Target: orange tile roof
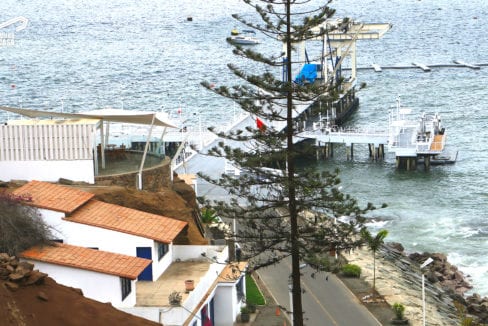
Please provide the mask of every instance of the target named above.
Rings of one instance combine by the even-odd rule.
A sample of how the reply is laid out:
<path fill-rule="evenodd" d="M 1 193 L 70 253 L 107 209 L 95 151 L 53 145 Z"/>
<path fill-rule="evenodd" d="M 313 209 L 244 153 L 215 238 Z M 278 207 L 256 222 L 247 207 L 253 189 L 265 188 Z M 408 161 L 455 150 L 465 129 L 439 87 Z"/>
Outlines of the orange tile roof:
<path fill-rule="evenodd" d="M 152 261 L 148 259 L 141 258 L 81 247 L 57 243 L 53 246 L 33 247 L 21 253 L 19 257 L 50 263 L 98 272 L 128 278 L 134 280 Z"/>
<path fill-rule="evenodd" d="M 88 203 L 81 207 L 68 217 L 64 218 L 65 220 L 112 230 L 148 238 L 164 243 L 171 243 L 178 234 L 189 224 L 186 222 L 163 216 L 144 212 L 137 210 L 92 199 Z"/>
<path fill-rule="evenodd" d="M 40 208 L 52 210 L 67 213 L 71 213 L 89 200 L 94 197 L 94 194 L 72 188 L 46 182 L 36 181 L 32 181 L 15 190 L 12 194 L 19 196 L 27 196 L 33 200 L 27 204 Z"/>

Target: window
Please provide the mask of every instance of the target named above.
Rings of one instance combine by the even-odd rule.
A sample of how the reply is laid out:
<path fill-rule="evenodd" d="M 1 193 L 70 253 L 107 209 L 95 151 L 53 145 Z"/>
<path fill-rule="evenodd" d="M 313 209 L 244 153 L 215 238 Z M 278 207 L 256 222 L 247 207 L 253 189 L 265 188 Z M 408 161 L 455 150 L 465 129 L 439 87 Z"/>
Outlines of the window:
<path fill-rule="evenodd" d="M 160 243 L 158 241 L 158 260 L 161 260 L 169 250 L 169 246 L 168 244 Z"/>
<path fill-rule="evenodd" d="M 130 279 L 121 277 L 120 279 L 121 281 L 122 301 L 123 300 L 131 293 L 131 281 Z"/>

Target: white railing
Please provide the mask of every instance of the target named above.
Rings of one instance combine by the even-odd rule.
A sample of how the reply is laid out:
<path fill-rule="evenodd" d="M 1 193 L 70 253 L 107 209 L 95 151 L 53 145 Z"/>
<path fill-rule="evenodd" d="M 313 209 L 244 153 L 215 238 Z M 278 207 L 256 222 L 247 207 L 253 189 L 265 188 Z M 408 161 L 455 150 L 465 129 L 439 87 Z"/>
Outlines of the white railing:
<path fill-rule="evenodd" d="M 88 160 L 93 159 L 93 140 L 95 136 L 94 125 L 89 125 L 75 124 L 69 125 L 65 124 L 57 125 L 52 124 L 46 125 L 38 124 L 40 125 L 0 125 L 0 161 L 43 161 L 66 160 Z"/>

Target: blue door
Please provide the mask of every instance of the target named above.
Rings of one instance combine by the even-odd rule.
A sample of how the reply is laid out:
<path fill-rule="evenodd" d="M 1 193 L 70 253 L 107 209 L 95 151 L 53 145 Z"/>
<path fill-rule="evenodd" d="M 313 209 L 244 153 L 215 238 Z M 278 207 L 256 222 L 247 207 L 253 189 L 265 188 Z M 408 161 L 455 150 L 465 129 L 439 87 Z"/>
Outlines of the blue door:
<path fill-rule="evenodd" d="M 152 253 L 151 255 L 152 248 L 150 247 L 137 247 L 136 249 L 137 257 L 144 258 L 152 260 Z M 152 264 L 148 265 L 138 277 L 138 280 L 141 280 L 152 281 Z"/>

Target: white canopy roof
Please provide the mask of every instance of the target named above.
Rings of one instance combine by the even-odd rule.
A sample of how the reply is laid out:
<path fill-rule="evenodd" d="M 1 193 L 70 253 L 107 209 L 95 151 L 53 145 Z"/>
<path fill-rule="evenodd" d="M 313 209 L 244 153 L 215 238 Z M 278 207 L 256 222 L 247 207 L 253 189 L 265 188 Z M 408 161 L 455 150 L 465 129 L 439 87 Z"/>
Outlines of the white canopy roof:
<path fill-rule="evenodd" d="M 24 109 L 0 106 L 0 109 L 32 118 L 47 117 L 49 118 L 54 117 L 70 119 L 84 119 L 88 118 L 114 122 L 139 124 L 178 128 L 174 124 L 170 122 L 166 114 L 161 112 L 136 111 L 134 110 L 108 109 L 102 109 L 77 113 L 65 113 L 50 111 L 44 111 L 29 109 Z"/>

